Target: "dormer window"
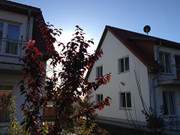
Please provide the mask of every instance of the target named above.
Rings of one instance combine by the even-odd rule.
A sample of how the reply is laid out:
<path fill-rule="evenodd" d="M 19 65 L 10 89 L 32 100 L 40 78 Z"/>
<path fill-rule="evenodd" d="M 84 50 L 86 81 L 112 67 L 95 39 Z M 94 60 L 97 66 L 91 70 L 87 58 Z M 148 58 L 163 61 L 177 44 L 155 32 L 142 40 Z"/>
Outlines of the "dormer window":
<path fill-rule="evenodd" d="M 170 53 L 160 51 L 159 54 L 159 59 L 161 67 L 160 71 L 163 73 L 171 73 L 171 57 Z"/>

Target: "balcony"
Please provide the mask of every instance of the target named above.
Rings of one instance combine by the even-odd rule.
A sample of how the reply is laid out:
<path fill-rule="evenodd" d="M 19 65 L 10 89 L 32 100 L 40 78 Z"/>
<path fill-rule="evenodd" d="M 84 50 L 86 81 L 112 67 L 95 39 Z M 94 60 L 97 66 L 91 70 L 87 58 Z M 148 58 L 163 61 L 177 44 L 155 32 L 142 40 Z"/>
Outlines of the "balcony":
<path fill-rule="evenodd" d="M 159 84 L 162 85 L 169 85 L 167 86 L 172 85 L 176 86 L 178 85 L 179 87 L 180 83 L 180 56 L 176 55 L 174 56 L 175 58 L 175 66 L 172 66 L 171 69 L 172 72 L 170 73 L 165 73 L 160 75 L 159 80 Z"/>
<path fill-rule="evenodd" d="M 26 42 L 21 40 L 14 40 L 8 39 L 2 38 L 4 39 L 0 39 L 0 56 L 11 57 L 18 57 L 18 58 L 22 57 L 22 52 L 23 44 L 24 46 Z"/>
<path fill-rule="evenodd" d="M 25 41 L 19 40 L 13 40 L 2 38 L 4 39 L 0 39 L 0 69 L 16 69 L 16 67 L 18 71 L 22 64 L 22 61 L 20 61 L 20 57 L 21 59 L 23 55 L 23 47 L 26 43 Z"/>

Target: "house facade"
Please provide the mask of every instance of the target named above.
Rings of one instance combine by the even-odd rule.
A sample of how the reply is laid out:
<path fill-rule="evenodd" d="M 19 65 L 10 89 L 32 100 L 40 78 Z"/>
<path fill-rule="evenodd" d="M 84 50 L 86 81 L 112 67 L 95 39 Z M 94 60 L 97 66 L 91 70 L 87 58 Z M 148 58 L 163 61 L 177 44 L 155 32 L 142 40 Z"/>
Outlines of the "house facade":
<path fill-rule="evenodd" d="M 104 110 L 97 112 L 99 121 L 105 123 L 123 126 L 132 127 L 146 127 L 146 120 L 143 111 L 149 112 L 151 110 L 158 116 L 162 117 L 164 119 L 166 128 L 176 130 L 178 133 L 178 129 L 180 126 L 180 88 L 179 71 L 180 59 L 180 43 L 178 43 L 159 38 L 137 33 L 113 27 L 109 26 L 106 26 L 101 39 L 98 46 L 97 51 L 102 49 L 103 55 L 101 59 L 96 62 L 92 68 L 88 73 L 88 77 L 89 81 L 93 81 L 95 78 L 99 77 L 108 73 L 112 73 L 112 78 L 110 82 L 105 85 L 100 87 L 97 91 L 93 92 L 91 100 L 93 102 L 97 102 L 102 101 L 105 97 L 109 96 L 111 99 L 110 106 L 104 108 Z"/>
<path fill-rule="evenodd" d="M 20 106 L 21 105 L 24 99 L 20 94 L 19 92 L 18 85 L 19 82 L 22 78 L 22 67 L 23 63 L 21 60 L 24 54 L 23 49 L 25 46 L 28 40 L 33 39 L 35 39 L 38 43 L 41 36 L 38 29 L 37 24 L 35 20 L 39 18 L 43 20 L 42 11 L 38 8 L 13 2 L 11 1 L 1 0 L 0 3 L 0 134 L 6 130 L 9 122 L 9 113 L 8 108 L 9 100 L 9 96 L 15 96 L 15 99 L 17 111 L 17 118 L 20 122 L 23 119 Z"/>

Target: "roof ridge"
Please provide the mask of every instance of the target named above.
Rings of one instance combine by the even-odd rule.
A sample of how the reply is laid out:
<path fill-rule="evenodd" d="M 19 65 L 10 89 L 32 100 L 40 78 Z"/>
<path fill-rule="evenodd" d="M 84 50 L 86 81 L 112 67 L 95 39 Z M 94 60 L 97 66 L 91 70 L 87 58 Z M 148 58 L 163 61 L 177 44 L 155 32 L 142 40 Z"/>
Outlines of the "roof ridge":
<path fill-rule="evenodd" d="M 108 25 L 106 25 L 105 28 L 110 29 L 115 29 L 119 31 L 119 30 L 122 31 L 134 34 L 141 36 L 144 36 L 146 38 L 158 40 L 160 40 L 173 43 L 178 44 L 180 45 L 180 42 L 173 41 L 168 39 L 166 39 L 159 37 L 148 35 L 142 33 L 136 32 L 133 31 L 120 28 Z"/>

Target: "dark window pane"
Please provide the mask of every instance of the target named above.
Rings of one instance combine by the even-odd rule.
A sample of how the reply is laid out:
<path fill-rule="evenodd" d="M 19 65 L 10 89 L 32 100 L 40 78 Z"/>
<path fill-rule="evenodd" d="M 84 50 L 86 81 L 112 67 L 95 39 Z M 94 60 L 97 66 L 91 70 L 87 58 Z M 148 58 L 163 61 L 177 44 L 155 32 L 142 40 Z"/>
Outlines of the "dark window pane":
<path fill-rule="evenodd" d="M 163 93 L 163 105 L 164 109 L 163 107 L 164 111 L 164 115 L 174 115 L 175 113 L 174 97 L 174 93 L 173 92 L 165 91 Z"/>
<path fill-rule="evenodd" d="M 167 73 L 171 73 L 171 67 L 170 54 L 166 53 L 165 53 L 165 61 L 166 71 Z"/>
<path fill-rule="evenodd" d="M 167 99 L 166 94 L 167 93 L 163 92 L 163 114 L 166 115 L 168 114 Z"/>
<path fill-rule="evenodd" d="M 159 52 L 159 59 L 161 67 L 160 71 L 161 69 L 161 72 L 164 72 L 164 67 L 165 69 L 164 65 L 164 61 L 163 54 L 162 52 Z"/>
<path fill-rule="evenodd" d="M 101 66 L 99 67 L 97 67 L 96 70 L 96 77 L 100 77 L 103 76 L 103 67 Z"/>
<path fill-rule="evenodd" d="M 125 70 L 128 71 L 129 69 L 129 57 L 126 57 L 125 60 Z"/>
<path fill-rule="evenodd" d="M 18 41 L 20 34 L 20 26 L 18 25 L 8 24 L 8 32 L 7 30 L 8 34 L 7 32 L 8 37 L 7 37 L 8 39 L 6 43 L 6 45 L 5 52 L 11 54 L 16 54 L 14 55 L 18 54 Z"/>
<path fill-rule="evenodd" d="M 175 105 L 174 100 L 174 93 L 173 92 L 169 92 L 169 103 L 170 101 L 169 106 L 169 114 L 174 115 L 175 113 L 175 107 L 174 103 Z"/>
<path fill-rule="evenodd" d="M 100 100 L 103 101 L 103 94 L 101 94 L 101 96 Z"/>
<path fill-rule="evenodd" d="M 126 93 L 121 93 L 120 96 L 120 106 L 122 107 L 126 107 L 125 94 Z"/>
<path fill-rule="evenodd" d="M 124 59 L 121 59 L 120 62 L 120 72 L 124 72 Z"/>
<path fill-rule="evenodd" d="M 96 97 L 96 101 L 99 102 L 103 101 L 103 94 L 97 94 Z"/>
<path fill-rule="evenodd" d="M 126 93 L 127 103 L 127 107 L 131 107 L 131 94 L 130 93 Z"/>
<path fill-rule="evenodd" d="M 20 27 L 18 25 L 8 24 L 8 39 L 18 40 L 19 39 L 20 31 Z"/>

